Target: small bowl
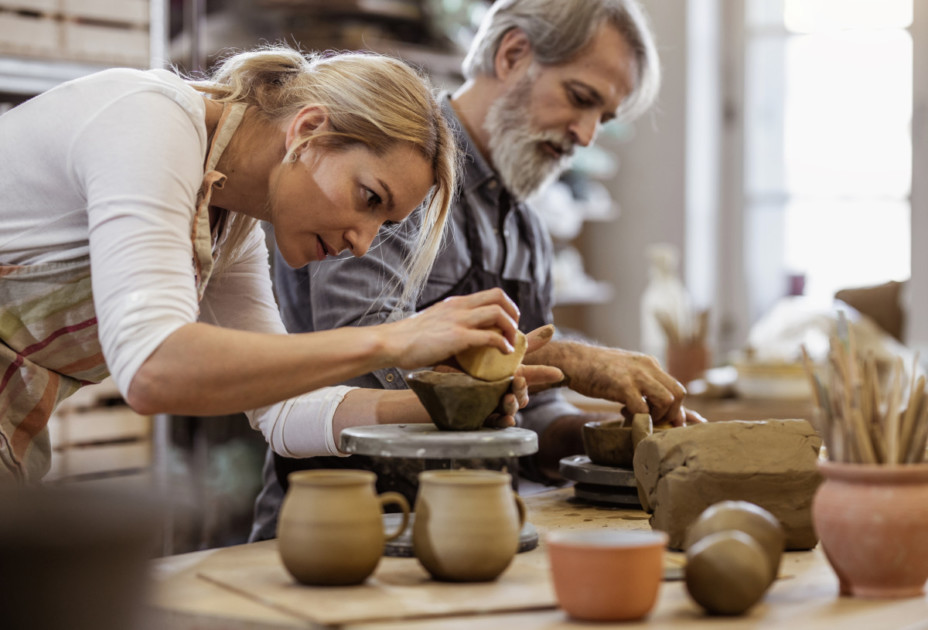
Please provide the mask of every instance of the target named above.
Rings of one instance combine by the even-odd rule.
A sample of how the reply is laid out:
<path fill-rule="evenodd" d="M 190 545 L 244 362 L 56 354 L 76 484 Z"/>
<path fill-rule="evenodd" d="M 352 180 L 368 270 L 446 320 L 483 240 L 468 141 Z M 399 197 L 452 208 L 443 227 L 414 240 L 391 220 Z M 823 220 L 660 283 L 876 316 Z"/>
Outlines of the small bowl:
<path fill-rule="evenodd" d="M 667 534 L 659 531 L 602 529 L 598 530 L 563 530 L 550 533 L 546 539 L 555 591 L 559 604 L 573 619 L 595 621 L 621 621 L 641 619 L 651 611 L 655 603 L 663 574 L 663 556 L 668 540 Z"/>
<path fill-rule="evenodd" d="M 431 370 L 424 370 L 406 374 L 406 381 L 427 410 L 433 422 L 440 430 L 457 431 L 470 431 L 480 429 L 487 418 L 497 407 L 502 396 L 510 389 L 513 377 L 509 377 L 494 381 L 484 381 L 459 372 L 439 372 Z"/>
<path fill-rule="evenodd" d="M 631 469 L 633 464 L 634 445 L 631 425 L 621 419 L 613 420 L 588 422 L 583 425 L 581 434 L 585 452 L 592 462 L 598 465 Z"/>

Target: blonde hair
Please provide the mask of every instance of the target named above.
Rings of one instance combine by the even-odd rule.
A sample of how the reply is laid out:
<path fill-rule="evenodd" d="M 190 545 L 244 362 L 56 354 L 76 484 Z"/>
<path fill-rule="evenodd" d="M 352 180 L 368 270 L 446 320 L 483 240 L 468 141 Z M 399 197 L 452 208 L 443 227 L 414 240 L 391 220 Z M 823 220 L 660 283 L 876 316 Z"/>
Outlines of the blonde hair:
<path fill-rule="evenodd" d="M 518 28 L 525 34 L 539 63 L 543 65 L 556 65 L 569 62 L 590 43 L 600 25 L 607 21 L 617 29 L 632 50 L 636 60 L 636 84 L 617 112 L 619 119 L 630 120 L 645 112 L 656 99 L 661 81 L 661 71 L 656 45 L 647 18 L 636 0 L 497 0 L 483 19 L 462 65 L 464 77 L 470 79 L 478 75 L 495 76 L 494 59 L 503 36 L 510 30 Z"/>
<path fill-rule="evenodd" d="M 281 44 L 236 54 L 223 60 L 209 79 L 190 83 L 217 102 L 243 102 L 255 107 L 261 116 L 273 123 L 288 119 L 307 105 L 321 105 L 327 112 L 331 131 L 314 134 L 294 143 L 284 160 L 294 151 L 309 143 L 333 152 L 361 145 L 382 156 L 399 142 L 409 142 L 418 149 L 432 167 L 435 182 L 420 212 L 414 213 L 421 218 L 417 240 L 406 262 L 407 277 L 401 299 L 403 304 L 411 302 L 426 280 L 439 247 L 455 188 L 458 164 L 458 151 L 449 127 L 427 79 L 404 62 L 374 53 L 307 54 Z M 255 219 L 237 213 L 229 227 L 228 246 L 233 254 L 253 227 Z"/>

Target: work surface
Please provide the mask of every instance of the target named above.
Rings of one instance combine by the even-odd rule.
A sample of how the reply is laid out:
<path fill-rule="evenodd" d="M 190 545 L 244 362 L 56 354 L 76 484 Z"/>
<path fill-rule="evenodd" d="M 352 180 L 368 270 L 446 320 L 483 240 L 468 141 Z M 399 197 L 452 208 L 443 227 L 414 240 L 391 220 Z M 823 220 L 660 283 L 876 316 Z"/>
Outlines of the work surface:
<path fill-rule="evenodd" d="M 928 628 L 928 598 L 871 601 L 837 596 L 838 582 L 819 548 L 806 552 L 785 553 L 780 576 L 761 602 L 745 616 L 732 618 L 708 617 L 690 600 L 680 579 L 663 581 L 655 608 L 645 620 L 629 624 L 592 624 L 571 621 L 556 605 L 548 573 L 548 563 L 543 541 L 545 533 L 558 529 L 649 528 L 647 515 L 641 511 L 591 505 L 574 500 L 572 488 L 564 488 L 526 497 L 529 521 L 537 527 L 543 543 L 533 551 L 520 554 L 498 581 L 486 584 L 452 584 L 432 582 L 414 558 L 385 558 L 364 586 L 332 589 L 303 587 L 291 580 L 280 563 L 275 540 L 168 557 L 154 562 L 154 584 L 146 614 L 147 628 L 254 630 L 292 628 L 343 628 L 347 630 L 389 630 L 574 629 L 621 627 L 678 628 L 724 628 L 855 629 Z M 679 573 L 682 555 L 670 552 L 665 563 L 669 577 Z"/>

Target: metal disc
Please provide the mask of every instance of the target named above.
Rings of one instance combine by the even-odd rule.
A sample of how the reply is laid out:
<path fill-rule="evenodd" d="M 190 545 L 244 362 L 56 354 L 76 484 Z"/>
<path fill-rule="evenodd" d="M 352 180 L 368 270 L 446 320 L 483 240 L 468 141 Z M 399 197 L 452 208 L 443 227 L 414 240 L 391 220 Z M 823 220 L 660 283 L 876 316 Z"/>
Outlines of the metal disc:
<path fill-rule="evenodd" d="M 346 428 L 341 432 L 340 449 L 348 453 L 381 457 L 397 457 L 427 459 L 470 459 L 516 457 L 533 454 L 538 450 L 537 434 L 530 430 L 512 427 L 499 429 L 485 428 L 475 431 L 442 431 L 432 424 L 375 425 Z"/>
<path fill-rule="evenodd" d="M 407 526 L 401 535 L 385 543 L 384 555 L 391 557 L 415 557 L 412 541 L 412 530 L 415 517 L 415 513 L 411 513 Z M 539 536 L 535 527 L 530 522 L 525 522 L 520 532 L 517 552 L 529 551 L 537 547 L 539 540 Z M 382 515 L 385 531 L 391 533 L 397 529 L 402 521 L 402 513 L 387 513 Z"/>
<path fill-rule="evenodd" d="M 579 483 L 623 487 L 637 487 L 634 471 L 630 469 L 597 465 L 592 463 L 587 455 L 574 455 L 560 459 L 559 472 L 564 477 Z"/>

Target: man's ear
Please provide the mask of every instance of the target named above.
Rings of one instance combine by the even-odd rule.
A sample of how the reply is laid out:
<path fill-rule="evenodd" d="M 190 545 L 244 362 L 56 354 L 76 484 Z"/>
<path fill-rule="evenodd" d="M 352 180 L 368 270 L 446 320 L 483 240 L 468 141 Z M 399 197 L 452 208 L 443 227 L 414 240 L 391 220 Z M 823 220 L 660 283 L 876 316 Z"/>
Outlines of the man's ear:
<path fill-rule="evenodd" d="M 328 114 L 326 109 L 320 105 L 309 105 L 300 110 L 291 121 L 287 128 L 286 137 L 286 151 L 290 151 L 294 143 L 299 141 L 312 135 L 316 132 L 327 127 L 328 123 Z"/>
<path fill-rule="evenodd" d="M 517 79 L 527 70 L 533 59 L 532 46 L 524 32 L 518 28 L 512 28 L 504 34 L 497 49 L 494 61 L 494 69 L 497 78 L 502 81 L 509 81 L 514 75 Z"/>

